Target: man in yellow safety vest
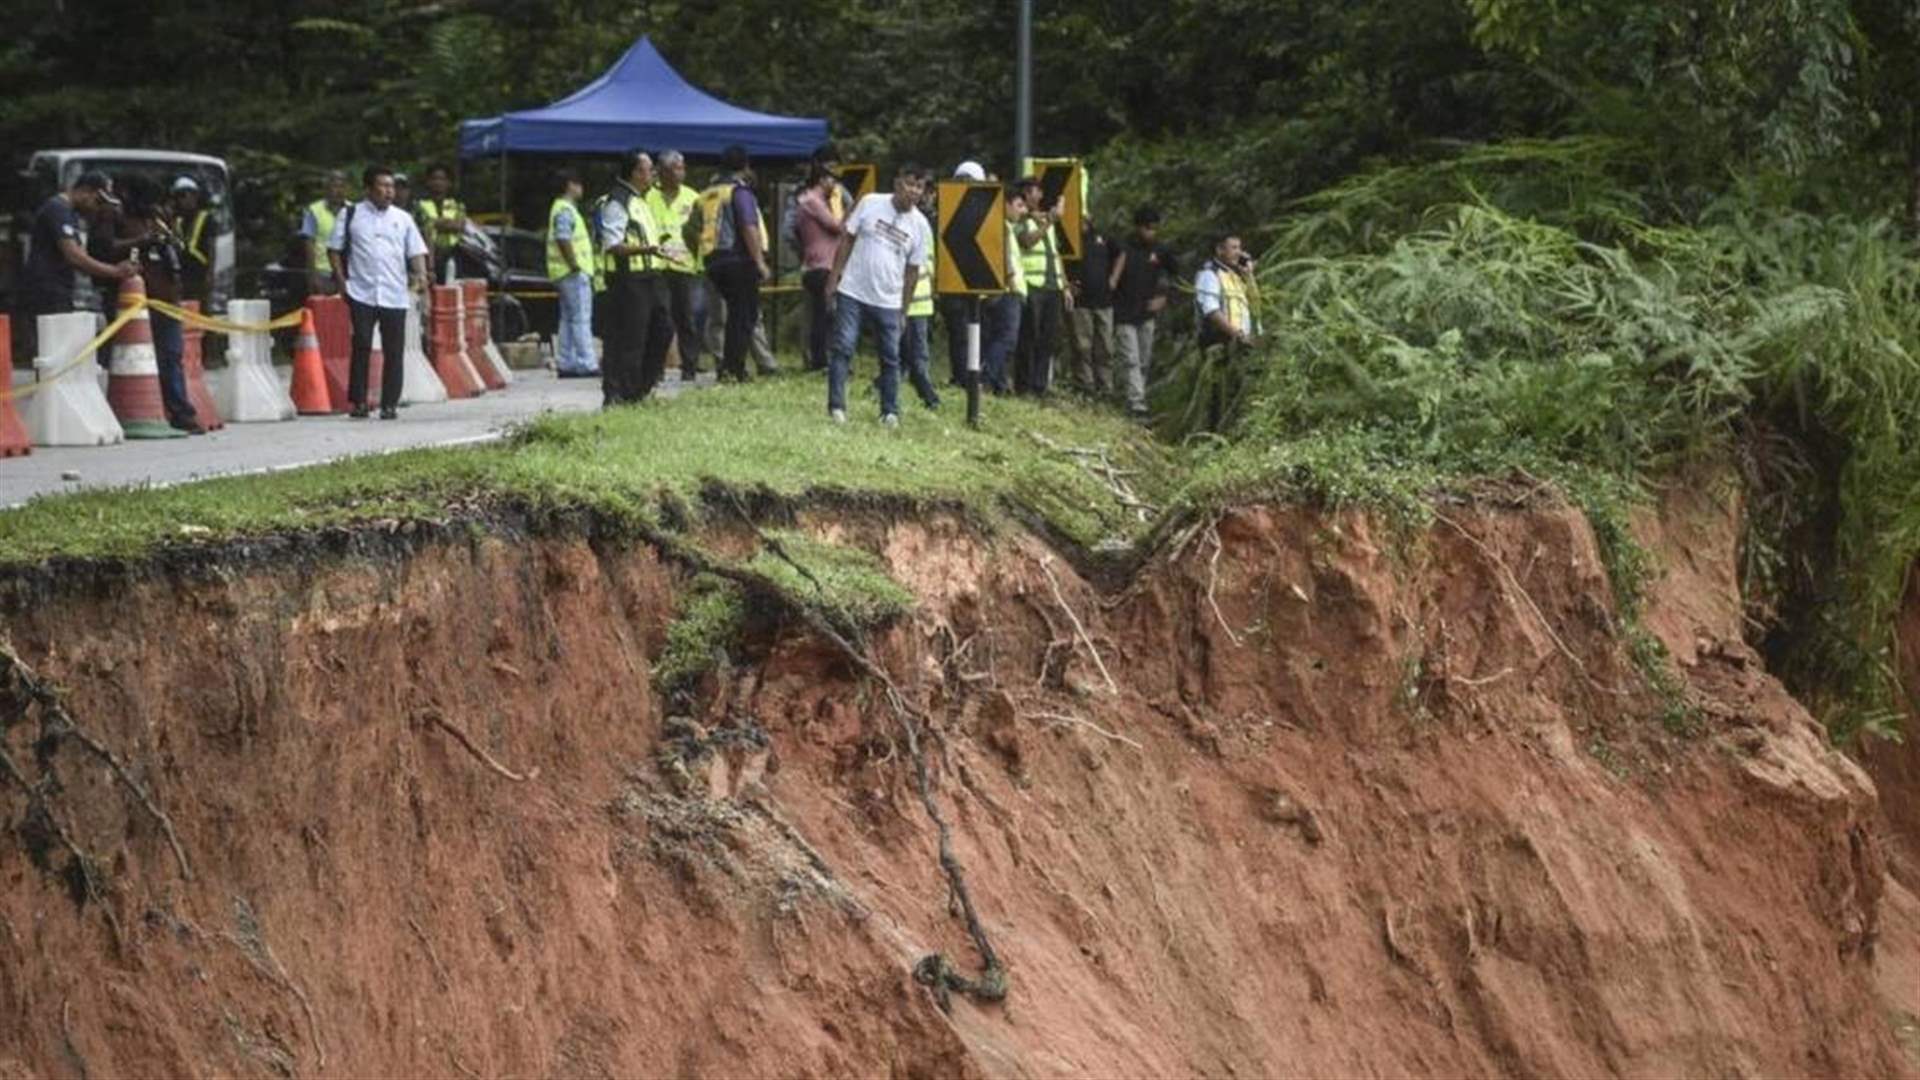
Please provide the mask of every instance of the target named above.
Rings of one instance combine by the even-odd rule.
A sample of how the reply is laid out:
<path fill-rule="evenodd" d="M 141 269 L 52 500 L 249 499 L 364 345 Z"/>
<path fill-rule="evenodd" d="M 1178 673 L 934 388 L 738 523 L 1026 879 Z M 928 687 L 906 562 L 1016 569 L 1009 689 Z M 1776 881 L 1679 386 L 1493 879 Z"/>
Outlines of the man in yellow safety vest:
<path fill-rule="evenodd" d="M 683 382 L 692 383 L 698 374 L 702 339 L 695 326 L 704 307 L 703 262 L 684 234 L 700 195 L 685 184 L 686 166 L 684 156 L 677 150 L 664 150 L 659 156 L 656 185 L 646 192 L 647 203 L 660 234 L 661 282 L 665 290 Z"/>
<path fill-rule="evenodd" d="M 429 167 L 424 178 L 428 196 L 420 199 L 414 212 L 421 232 L 431 248 L 430 266 L 444 282 L 449 276 L 448 264 L 455 259 L 460 239 L 468 225 L 466 208 L 454 195 L 451 174 L 446 166 L 436 164 Z M 457 276 L 475 276 L 462 273 Z"/>
<path fill-rule="evenodd" d="M 555 197 L 549 212 L 545 269 L 559 296 L 560 315 L 555 347 L 557 374 L 562 378 L 595 376 L 600 373 L 592 336 L 593 279 L 595 271 L 595 243 L 585 214 L 579 205 L 584 191 L 577 173 L 564 169 L 555 175 Z"/>
<path fill-rule="evenodd" d="M 653 182 L 653 162 L 649 154 L 636 150 L 625 155 L 622 179 L 617 181 L 599 211 L 600 256 L 608 283 L 604 301 L 610 306 L 606 323 L 606 348 L 602 368 L 604 406 L 641 402 L 659 382 L 672 332 L 665 291 L 660 279 L 662 235 L 645 197 Z"/>
<path fill-rule="evenodd" d="M 183 175 L 176 178 L 170 186 L 173 216 L 183 248 L 183 261 L 181 281 L 183 299 L 199 301 L 205 307 L 209 300 L 213 235 L 209 235 L 210 213 L 203 203 L 200 187 L 193 178 Z"/>
<path fill-rule="evenodd" d="M 1201 354 L 1217 350 L 1223 363 L 1219 378 L 1210 382 L 1207 429 L 1218 432 L 1229 418 L 1244 378 L 1241 359 L 1259 332 L 1252 258 L 1243 251 L 1240 237 L 1227 233 L 1215 242 L 1213 255 L 1194 276 L 1194 288 Z"/>
<path fill-rule="evenodd" d="M 1027 294 L 1015 358 L 1014 388 L 1018 393 L 1041 396 L 1050 391 L 1053 356 L 1062 319 L 1072 302 L 1059 253 L 1057 226 L 1061 210 L 1046 200 L 1039 179 L 1027 176 L 1018 182 L 1028 214 L 1016 231 L 1020 268 Z"/>
<path fill-rule="evenodd" d="M 336 219 L 347 205 L 348 179 L 344 171 L 332 170 L 325 177 L 325 196 L 308 205 L 304 210 L 299 234 L 305 241 L 309 295 L 323 295 L 333 292 L 332 274 L 327 252 L 327 244 L 333 233 Z"/>

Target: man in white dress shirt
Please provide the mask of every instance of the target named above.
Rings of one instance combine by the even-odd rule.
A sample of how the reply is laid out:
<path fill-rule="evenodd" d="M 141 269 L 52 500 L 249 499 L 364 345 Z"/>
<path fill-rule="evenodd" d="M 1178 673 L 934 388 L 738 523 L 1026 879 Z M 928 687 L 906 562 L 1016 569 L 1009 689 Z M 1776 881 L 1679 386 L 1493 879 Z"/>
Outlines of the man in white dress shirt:
<path fill-rule="evenodd" d="M 381 419 L 395 419 L 403 387 L 402 354 L 409 301 L 408 288 L 425 289 L 427 247 L 411 215 L 394 205 L 395 187 L 392 170 L 375 165 L 362 173 L 366 197 L 338 215 L 328 247 L 335 285 L 347 297 L 352 321 L 352 345 L 348 384 L 349 418 L 362 419 L 368 416 L 367 387 L 372 338 L 376 324 L 379 328 L 384 354 L 380 407 Z"/>

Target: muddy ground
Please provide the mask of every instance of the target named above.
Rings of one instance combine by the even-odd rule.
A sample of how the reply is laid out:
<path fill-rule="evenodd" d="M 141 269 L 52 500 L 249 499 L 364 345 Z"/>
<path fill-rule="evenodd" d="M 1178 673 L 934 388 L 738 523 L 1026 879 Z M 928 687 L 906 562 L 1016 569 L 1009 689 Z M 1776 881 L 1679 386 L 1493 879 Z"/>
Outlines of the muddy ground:
<path fill-rule="evenodd" d="M 1920 1002 L 1920 931 L 1898 830 L 1882 822 L 1875 786 L 1776 683 L 1743 641 L 1733 559 L 1738 509 L 1699 492 L 1674 496 L 1640 531 L 1660 566 L 1643 622 L 1670 655 L 1666 693 L 1635 662 L 1585 518 L 1560 505 L 1453 505 L 1419 535 L 1400 535 L 1361 514 L 1256 506 L 1186 529 L 1133 575 L 1097 587 L 1037 538 L 948 517 L 803 511 L 801 530 L 877 553 L 919 605 L 870 644 L 917 714 L 934 793 L 1010 989 L 1003 1002 L 940 994 L 912 974 L 929 953 L 972 975 L 980 965 L 940 868 L 897 711 L 837 646 L 787 612 L 762 611 L 686 704 L 663 701 L 649 679 L 691 572 L 646 542 L 573 521 L 335 537 L 136 567 L 15 578 L 1 600 L 14 648 L 110 760 L 21 700 L 0 744 L 22 781 L 0 789 L 0 1076 L 215 1073 L 250 1075 L 1902 1075 L 1902 1028 Z M 757 542 L 739 530 L 704 541 L 737 553 Z"/>

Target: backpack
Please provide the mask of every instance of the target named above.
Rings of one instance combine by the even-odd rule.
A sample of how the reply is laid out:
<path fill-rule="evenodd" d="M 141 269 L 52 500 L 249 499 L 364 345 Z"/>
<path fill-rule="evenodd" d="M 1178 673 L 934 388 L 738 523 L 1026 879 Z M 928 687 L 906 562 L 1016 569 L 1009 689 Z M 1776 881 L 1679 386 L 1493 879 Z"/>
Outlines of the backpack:
<path fill-rule="evenodd" d="M 731 201 L 738 182 L 728 180 L 714 184 L 703 190 L 694 211 L 689 215 L 689 226 L 697 218 L 699 224 L 696 251 L 704 259 L 718 251 L 732 251 L 737 242 L 737 228 L 732 210 Z"/>

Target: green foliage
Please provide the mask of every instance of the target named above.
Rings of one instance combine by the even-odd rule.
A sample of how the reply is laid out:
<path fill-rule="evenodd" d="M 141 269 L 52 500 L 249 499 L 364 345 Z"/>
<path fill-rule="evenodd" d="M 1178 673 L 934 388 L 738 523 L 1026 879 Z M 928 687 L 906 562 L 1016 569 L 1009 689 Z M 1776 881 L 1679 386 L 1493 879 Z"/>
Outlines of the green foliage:
<path fill-rule="evenodd" d="M 669 627 L 662 653 L 653 666 L 653 678 L 657 691 L 667 696 L 687 689 L 714 664 L 716 652 L 725 650 L 739 635 L 746 613 L 743 593 L 739 586 L 730 581 L 712 574 L 700 574 L 693 579 L 682 597 L 680 610 Z"/>
<path fill-rule="evenodd" d="M 1688 221 L 1655 225 L 1634 216 L 1641 201 L 1630 189 L 1590 194 L 1611 169 L 1583 166 L 1606 144 L 1584 142 L 1561 148 L 1523 145 L 1429 168 L 1391 169 L 1316 196 L 1261 269 L 1266 341 L 1222 450 L 1206 455 L 1188 499 L 1274 488 L 1339 501 L 1358 498 L 1414 515 L 1431 491 L 1500 475 L 1554 481 L 1589 510 L 1615 560 L 1632 558 L 1621 495 L 1703 453 L 1722 453 L 1765 425 L 1802 451 L 1801 467 L 1752 471 L 1763 508 L 1747 550 L 1795 551 L 1795 560 L 1773 559 L 1767 606 L 1776 619 L 1767 642 L 1779 668 L 1843 736 L 1894 706 L 1890 632 L 1909 566 L 1920 552 L 1920 445 L 1909 434 L 1920 403 L 1920 272 L 1885 222 L 1794 211 L 1756 184 L 1738 187 Z M 1790 478 L 1794 498 L 1768 498 L 1766 476 Z M 1615 574 L 1626 616 L 1638 605 L 1627 574 Z M 1551 183 L 1513 172 L 1539 161 Z"/>

